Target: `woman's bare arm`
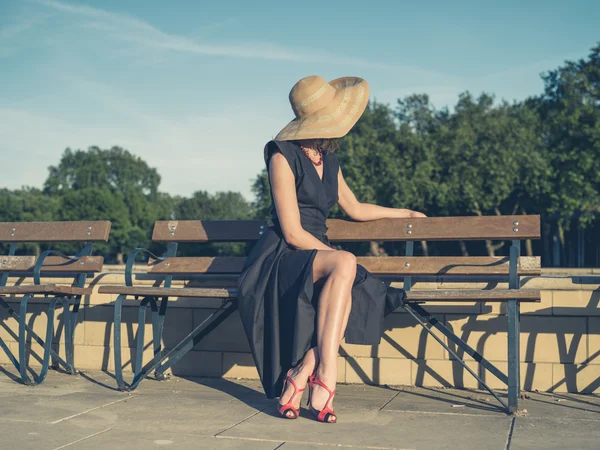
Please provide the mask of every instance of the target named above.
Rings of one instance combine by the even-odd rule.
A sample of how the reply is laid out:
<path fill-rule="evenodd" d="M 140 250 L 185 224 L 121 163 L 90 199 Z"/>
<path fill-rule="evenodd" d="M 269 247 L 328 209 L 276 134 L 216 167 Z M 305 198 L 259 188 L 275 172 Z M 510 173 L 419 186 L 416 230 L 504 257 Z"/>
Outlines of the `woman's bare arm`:
<path fill-rule="evenodd" d="M 354 194 L 348 186 L 344 179 L 341 168 L 338 173 L 338 186 L 339 198 L 338 203 L 345 213 L 352 219 L 358 221 L 368 221 L 387 218 L 404 218 L 427 217 L 422 213 L 405 209 L 401 209 L 384 207 L 372 204 L 362 203 L 357 200 Z"/>
<path fill-rule="evenodd" d="M 303 229 L 301 224 L 297 198 L 296 193 L 294 175 L 285 157 L 280 153 L 276 153 L 270 158 L 269 172 L 274 201 L 277 213 L 282 230 L 284 238 L 289 245 L 298 249 L 309 250 L 315 249 L 320 250 L 334 250 Z"/>

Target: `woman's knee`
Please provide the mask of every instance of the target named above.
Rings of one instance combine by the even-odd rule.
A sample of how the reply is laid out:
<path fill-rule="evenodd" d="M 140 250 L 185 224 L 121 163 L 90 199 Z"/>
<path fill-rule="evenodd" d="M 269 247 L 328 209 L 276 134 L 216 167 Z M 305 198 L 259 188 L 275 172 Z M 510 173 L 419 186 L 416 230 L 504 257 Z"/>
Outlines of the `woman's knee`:
<path fill-rule="evenodd" d="M 343 251 L 337 251 L 336 258 L 336 263 L 335 272 L 340 275 L 348 277 L 353 279 L 355 277 L 356 271 L 357 260 L 355 255 L 349 252 Z"/>

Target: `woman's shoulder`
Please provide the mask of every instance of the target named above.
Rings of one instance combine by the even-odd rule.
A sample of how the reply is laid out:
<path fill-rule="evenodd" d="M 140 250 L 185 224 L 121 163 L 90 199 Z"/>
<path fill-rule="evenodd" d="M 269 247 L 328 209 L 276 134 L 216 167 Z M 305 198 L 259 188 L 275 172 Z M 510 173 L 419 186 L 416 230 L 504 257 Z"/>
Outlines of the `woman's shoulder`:
<path fill-rule="evenodd" d="M 269 162 L 274 153 L 281 153 L 288 161 L 293 168 L 298 156 L 298 151 L 299 147 L 294 143 L 289 141 L 285 141 L 271 140 L 265 145 L 264 154 L 265 163 L 268 165 Z"/>

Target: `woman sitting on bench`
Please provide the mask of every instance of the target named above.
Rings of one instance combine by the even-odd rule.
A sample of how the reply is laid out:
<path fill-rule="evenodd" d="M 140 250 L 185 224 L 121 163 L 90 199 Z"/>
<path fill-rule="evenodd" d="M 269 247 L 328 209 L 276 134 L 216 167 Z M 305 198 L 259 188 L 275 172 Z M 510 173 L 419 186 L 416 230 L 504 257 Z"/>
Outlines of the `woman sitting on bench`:
<path fill-rule="evenodd" d="M 243 323 L 263 386 L 268 397 L 273 398 L 280 394 L 277 410 L 282 417 L 292 419 L 298 418 L 302 393 L 309 385 L 309 409 L 318 421 L 332 423 L 337 420 L 332 404 L 336 386 L 338 350 L 343 337 L 350 344 L 378 345 L 383 333 L 383 318 L 403 303 L 404 290 L 387 286 L 356 263 L 356 257 L 349 252 L 332 249 L 326 235 L 326 222 L 330 209 L 337 203 L 351 219 L 362 221 L 390 218 L 425 217 L 423 213 L 359 203 L 345 182 L 334 152 L 338 147 L 337 139 L 346 135 L 362 115 L 368 103 L 369 87 L 365 80 L 353 77 L 340 78 L 328 83 L 321 77 L 311 76 L 301 80 L 292 88 L 289 98 L 296 117 L 265 147 L 264 156 L 269 175 L 273 202 L 272 218 L 273 226 L 267 229 L 252 250 L 240 279 L 238 303 Z"/>

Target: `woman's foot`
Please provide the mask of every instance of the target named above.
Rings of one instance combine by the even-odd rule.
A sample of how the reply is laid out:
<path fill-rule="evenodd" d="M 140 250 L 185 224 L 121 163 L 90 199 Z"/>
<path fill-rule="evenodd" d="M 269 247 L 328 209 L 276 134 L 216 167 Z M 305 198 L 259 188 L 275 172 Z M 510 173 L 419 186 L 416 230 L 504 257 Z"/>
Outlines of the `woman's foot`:
<path fill-rule="evenodd" d="M 307 386 L 309 377 L 314 371 L 316 363 L 311 364 L 310 360 L 305 362 L 306 358 L 299 365 L 291 369 L 288 375 L 293 382 L 294 383 L 288 382 L 284 384 L 284 389 L 278 402 L 277 409 L 281 410 L 283 405 L 287 405 L 291 401 L 290 405 L 297 410 L 299 410 L 302 398 L 302 392 Z M 289 409 L 283 413 L 288 418 L 293 419 L 297 417 L 297 414 L 291 409 Z M 297 392 L 295 396 L 293 394 Z"/>
<path fill-rule="evenodd" d="M 318 420 L 322 422 L 334 423 L 338 420 L 333 410 L 333 398 L 335 394 L 337 373 L 333 373 L 323 370 L 319 367 L 312 378 L 312 382 L 310 388 L 309 407 Z"/>

